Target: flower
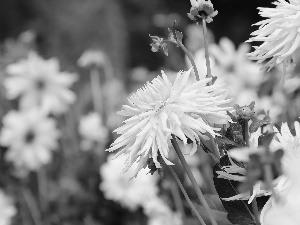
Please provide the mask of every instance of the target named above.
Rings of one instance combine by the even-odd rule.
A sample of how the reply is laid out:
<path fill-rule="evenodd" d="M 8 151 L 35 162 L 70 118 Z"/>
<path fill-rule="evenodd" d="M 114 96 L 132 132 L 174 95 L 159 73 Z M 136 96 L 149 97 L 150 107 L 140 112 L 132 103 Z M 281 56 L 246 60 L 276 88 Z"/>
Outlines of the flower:
<path fill-rule="evenodd" d="M 284 0 L 279 0 L 273 3 L 277 8 L 259 8 L 261 17 L 268 18 L 255 24 L 259 26 L 258 30 L 253 32 L 251 35 L 256 37 L 249 38 L 248 42 L 259 41 L 264 41 L 260 46 L 255 46 L 255 51 L 249 54 L 249 58 L 254 60 L 258 60 L 258 63 L 261 63 L 266 60 L 270 60 L 261 68 L 267 68 L 271 69 L 273 67 L 277 64 L 284 63 L 285 68 L 292 59 L 292 55 L 300 46 L 300 2 L 297 0 L 291 0 L 288 2 Z"/>
<path fill-rule="evenodd" d="M 97 50 L 86 50 L 79 59 L 78 61 L 78 65 L 81 67 L 97 66 L 102 66 L 106 64 L 107 62 L 107 57 L 104 52 Z"/>
<path fill-rule="evenodd" d="M 189 18 L 194 21 L 199 22 L 203 19 L 201 18 L 204 17 L 205 21 L 208 23 L 212 22 L 213 20 L 212 18 L 218 14 L 218 11 L 215 11 L 213 7 L 213 5 L 210 0 L 190 0 L 192 6 L 190 12 L 188 15 Z"/>
<path fill-rule="evenodd" d="M 145 169 L 141 170 L 139 175 L 134 179 L 129 180 L 132 175 L 132 171 L 131 170 L 124 174 L 122 172 L 123 164 L 126 159 L 125 154 L 117 158 L 116 159 L 114 155 L 110 155 L 106 163 L 101 166 L 100 171 L 102 181 L 100 185 L 100 189 L 104 192 L 104 196 L 108 199 L 113 200 L 119 202 L 123 206 L 133 211 L 134 210 L 150 201 L 151 199 L 156 198 L 158 192 L 157 181 L 157 176 L 153 176 L 149 174 L 149 170 Z"/>
<path fill-rule="evenodd" d="M 299 210 L 300 206 L 300 179 L 299 175 L 300 165 L 298 160 L 297 162 L 293 162 L 289 164 L 288 168 L 286 168 L 286 174 L 288 185 L 283 191 L 279 192 L 279 197 L 280 201 L 277 202 L 271 197 L 262 210 L 260 218 L 262 225 L 278 225 L 285 224 L 294 225 L 298 225 L 300 220 Z"/>
<path fill-rule="evenodd" d="M 285 153 L 283 158 L 283 162 L 282 162 L 284 167 L 288 167 L 288 166 L 292 161 L 296 160 L 300 160 L 300 123 L 297 121 L 295 121 L 294 125 L 296 133 L 296 136 L 293 136 L 287 124 L 288 123 L 282 123 L 282 125 L 280 131 L 274 126 L 274 132 L 276 132 L 276 136 L 275 137 L 272 141 L 270 145 L 270 148 L 274 150 L 281 149 L 283 149 Z"/>
<path fill-rule="evenodd" d="M 9 148 L 5 156 L 6 160 L 13 163 L 17 169 L 18 169 L 22 172 L 26 172 L 29 170 L 38 170 L 42 165 L 50 162 L 51 158 L 51 151 L 57 147 L 57 140 L 59 136 L 59 132 L 56 128 L 56 124 L 54 120 L 46 117 L 44 113 L 33 108 L 32 110 L 19 112 L 15 111 L 10 111 L 3 119 L 3 127 L 0 136 L 0 144 Z"/>
<path fill-rule="evenodd" d="M 82 146 L 84 150 L 88 150 L 92 147 L 93 143 L 100 143 L 105 144 L 108 136 L 108 132 L 107 127 L 103 126 L 102 121 L 98 113 L 94 112 L 92 112 L 88 114 L 81 118 L 79 125 L 79 133 L 83 138 Z"/>
<path fill-rule="evenodd" d="M 16 213 L 17 212 L 15 207 L 12 203 L 12 202 L 11 198 L 6 195 L 1 189 L 0 192 L 0 224 L 3 225 L 9 225 L 11 224 L 11 220 L 12 218 Z"/>
<path fill-rule="evenodd" d="M 28 56 L 28 58 L 13 64 L 10 64 L 5 71 L 10 75 L 4 81 L 4 85 L 7 90 L 7 97 L 10 99 L 14 99 L 20 96 L 20 105 L 22 109 L 29 109 L 33 107 L 38 107 L 47 113 L 59 114 L 66 111 L 69 104 L 71 104 L 75 101 L 76 97 L 72 91 L 68 89 L 76 80 L 76 76 L 73 74 L 59 71 L 59 62 L 55 59 L 45 60 L 32 51 Z"/>
<path fill-rule="evenodd" d="M 154 198 L 153 198 L 144 205 L 144 212 L 148 217 L 148 225 L 182 225 L 183 223 L 180 213 L 173 212 L 163 199 L 158 197 Z"/>
<path fill-rule="evenodd" d="M 137 161 L 139 163 L 134 176 L 136 175 L 141 168 L 145 167 L 148 158 L 153 158 L 156 168 L 162 168 L 157 159 L 159 154 L 167 165 L 174 165 L 168 160 L 169 150 L 168 142 L 170 141 L 172 134 L 181 139 L 186 146 L 188 136 L 193 144 L 191 155 L 196 151 L 197 147 L 196 143 L 200 142 L 199 136 L 206 139 L 205 132 L 215 136 L 215 128 L 211 127 L 208 123 L 221 124 L 226 124 L 230 119 L 225 110 L 231 110 L 231 107 L 223 106 L 232 100 L 225 100 L 228 93 L 223 84 L 217 85 L 206 86 L 211 79 L 205 79 L 192 83 L 188 83 L 189 77 L 191 70 L 184 72 L 179 72 L 173 84 L 170 81 L 162 70 L 162 76 L 159 76 L 130 96 L 129 101 L 130 105 L 124 105 L 119 115 L 131 117 L 124 121 L 124 125 L 114 131 L 122 135 L 117 138 L 108 150 L 109 151 L 121 150 L 117 155 L 129 153 L 126 161 L 125 172 L 129 169 L 133 162 Z"/>

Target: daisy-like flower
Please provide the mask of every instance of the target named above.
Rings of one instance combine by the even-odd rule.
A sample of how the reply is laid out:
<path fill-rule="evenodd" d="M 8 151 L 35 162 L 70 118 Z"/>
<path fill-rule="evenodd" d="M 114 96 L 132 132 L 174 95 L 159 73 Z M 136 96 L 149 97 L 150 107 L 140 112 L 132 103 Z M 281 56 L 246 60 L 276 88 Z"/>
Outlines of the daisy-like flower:
<path fill-rule="evenodd" d="M 292 60 L 292 55 L 300 46 L 300 4 L 299 0 L 291 0 L 288 2 L 284 0 L 279 0 L 273 3 L 277 8 L 257 8 L 260 10 L 259 14 L 266 19 L 255 24 L 259 26 L 258 30 L 250 34 L 255 37 L 249 39 L 248 42 L 257 41 L 262 41 L 263 43 L 259 46 L 255 46 L 255 51 L 249 54 L 250 59 L 257 60 L 259 64 L 267 60 L 269 61 L 262 67 L 271 69 L 273 67 L 277 64 L 284 63 L 285 68 Z"/>
<path fill-rule="evenodd" d="M 143 208 L 144 209 L 144 213 L 148 216 L 148 225 L 163 225 L 161 224 L 168 225 L 182 225 L 183 223 L 180 213 L 173 212 L 171 208 L 167 205 L 163 199 L 158 197 L 154 198 L 153 198 L 149 201 L 147 201 Z"/>
<path fill-rule="evenodd" d="M 109 151 L 121 150 L 117 155 L 129 153 L 126 161 L 125 172 L 136 161 L 139 163 L 134 176 L 137 174 L 140 169 L 146 166 L 148 158 L 153 158 L 156 168 L 162 168 L 157 159 L 159 154 L 167 165 L 174 165 L 168 160 L 169 150 L 168 142 L 170 141 L 172 134 L 178 137 L 186 146 L 188 137 L 193 142 L 192 154 L 196 151 L 197 145 L 200 141 L 199 137 L 206 138 L 205 133 L 215 136 L 215 129 L 208 124 L 226 124 L 230 119 L 225 110 L 231 110 L 231 108 L 223 106 L 232 100 L 226 99 L 228 93 L 223 84 L 207 86 L 207 84 L 211 79 L 205 79 L 192 83 L 187 82 L 191 72 L 191 68 L 188 72 L 178 72 L 173 85 L 162 70 L 162 76 L 157 77 L 140 89 L 129 98 L 130 105 L 124 105 L 119 114 L 130 118 L 124 121 L 124 125 L 114 131 L 122 135 L 117 138 L 108 150 Z"/>
<path fill-rule="evenodd" d="M 11 224 L 11 220 L 12 218 L 16 213 L 17 212 L 16 209 L 13 204 L 11 198 L 6 195 L 1 189 L 0 191 L 0 224 L 3 225 L 9 225 Z"/>
<path fill-rule="evenodd" d="M 105 144 L 108 135 L 108 131 L 106 127 L 102 125 L 102 121 L 98 113 L 94 112 L 93 112 L 81 118 L 79 125 L 79 132 L 80 134 L 83 138 L 83 142 L 81 143 L 83 151 L 84 150 L 88 150 L 96 143 Z"/>
<path fill-rule="evenodd" d="M 20 96 L 20 105 L 22 109 L 29 109 L 34 107 L 38 107 L 47 113 L 59 114 L 64 112 L 68 109 L 68 105 L 74 103 L 76 96 L 69 88 L 76 80 L 78 78 L 73 74 L 65 72 L 60 72 L 59 63 L 56 58 L 45 60 L 32 51 L 28 56 L 28 58 L 8 66 L 6 71 L 9 75 L 4 81 L 4 85 L 7 90 L 7 97 L 10 99 L 14 99 Z"/>
<path fill-rule="evenodd" d="M 0 136 L 0 144 L 9 148 L 5 156 L 6 160 L 13 163 L 20 172 L 25 172 L 39 169 L 42 165 L 50 162 L 51 158 L 51 151 L 57 147 L 57 140 L 59 136 L 59 132 L 56 128 L 56 124 L 54 120 L 46 117 L 44 113 L 38 110 L 29 110 L 24 112 L 10 111 L 3 119 L 3 127 Z"/>
<path fill-rule="evenodd" d="M 114 159 L 114 155 L 110 155 L 106 163 L 102 165 L 100 169 L 100 173 L 102 181 L 99 188 L 103 191 L 105 197 L 110 200 L 113 200 L 120 203 L 123 206 L 133 211 L 139 207 L 143 207 L 146 203 L 153 199 L 157 199 L 158 189 L 157 184 L 158 176 L 151 176 L 148 169 L 142 169 L 139 175 L 134 179 L 129 180 L 132 175 L 133 169 L 129 170 L 128 172 L 124 174 L 122 173 L 123 165 L 127 157 L 123 155 L 119 157 Z M 136 164 L 133 166 L 137 166 Z"/>
<path fill-rule="evenodd" d="M 85 52 L 81 56 L 78 61 L 78 65 L 81 67 L 98 66 L 102 66 L 106 64 L 107 60 L 107 57 L 104 52 L 97 50 L 89 50 Z"/>

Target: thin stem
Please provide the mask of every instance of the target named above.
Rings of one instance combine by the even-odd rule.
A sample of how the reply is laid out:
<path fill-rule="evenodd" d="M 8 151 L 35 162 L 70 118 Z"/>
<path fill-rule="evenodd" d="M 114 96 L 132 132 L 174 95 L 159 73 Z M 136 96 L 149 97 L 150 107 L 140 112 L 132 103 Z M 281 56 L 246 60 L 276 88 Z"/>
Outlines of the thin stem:
<path fill-rule="evenodd" d="M 258 225 L 260 225 L 259 214 L 259 212 L 257 204 L 256 196 L 255 196 L 252 202 L 252 206 L 254 214 L 255 223 Z M 244 121 L 244 141 L 246 142 L 246 146 L 250 147 L 249 142 L 249 128 L 248 119 L 245 118 Z M 250 196 L 252 196 L 253 192 L 253 188 L 250 193 Z"/>
<path fill-rule="evenodd" d="M 174 201 L 176 208 L 177 211 L 181 214 L 183 221 L 185 217 L 185 213 L 182 200 L 180 194 L 180 193 L 177 186 L 172 184 L 175 182 L 171 181 L 171 185 L 170 187 L 171 191 Z"/>
<path fill-rule="evenodd" d="M 283 65 L 283 76 L 281 78 L 280 82 L 280 86 L 282 89 L 285 83 L 286 71 L 286 64 L 284 61 L 282 65 Z"/>
<path fill-rule="evenodd" d="M 207 28 L 205 18 L 205 16 L 202 16 L 203 32 L 204 40 L 205 56 L 206 60 L 207 74 L 207 78 L 211 78 L 212 77 L 210 63 L 208 48 L 208 43 L 207 32 Z M 210 81 L 209 84 L 212 85 L 212 81 Z"/>
<path fill-rule="evenodd" d="M 258 225 L 260 225 L 259 215 L 259 211 L 258 209 L 256 197 L 255 196 L 252 202 L 252 206 L 254 214 L 255 223 Z"/>
<path fill-rule="evenodd" d="M 249 146 L 249 130 L 248 119 L 244 119 L 245 121 L 244 126 L 245 124 L 244 129 L 245 127 L 244 134 L 244 141 L 246 142 L 246 146 L 250 147 Z"/>
<path fill-rule="evenodd" d="M 263 168 L 264 168 L 265 181 L 266 181 L 268 187 L 270 188 L 272 192 L 272 195 L 277 203 L 279 200 L 279 198 L 277 194 L 274 189 L 272 182 L 273 178 L 273 174 L 272 169 L 270 164 L 266 163 Z"/>
<path fill-rule="evenodd" d="M 92 91 L 92 95 L 94 107 L 95 111 L 99 113 L 100 116 L 103 116 L 103 110 L 101 105 L 103 100 L 100 85 L 100 75 L 96 68 L 91 68 L 90 73 L 90 78 Z"/>
<path fill-rule="evenodd" d="M 177 43 L 179 46 L 184 52 L 190 61 L 193 67 L 194 72 L 196 76 L 196 80 L 198 78 L 199 81 L 200 79 L 200 77 L 198 72 L 197 67 L 195 63 L 195 61 L 193 57 L 191 52 L 186 49 L 184 45 L 179 41 L 177 41 Z"/>
<path fill-rule="evenodd" d="M 22 194 L 28 208 L 32 218 L 35 225 L 42 225 L 41 216 L 41 215 L 38 209 L 36 202 L 35 202 L 33 197 L 29 190 L 22 188 Z"/>
<path fill-rule="evenodd" d="M 217 225 L 216 221 L 213 216 L 211 211 L 198 185 L 183 155 L 176 141 L 176 138 L 174 134 L 172 134 L 172 138 L 171 141 L 178 156 L 193 186 L 201 203 L 205 208 L 207 212 L 212 225 Z"/>
<path fill-rule="evenodd" d="M 172 174 L 179 187 L 187 201 L 191 208 L 194 213 L 199 221 L 202 225 L 206 225 L 204 221 L 199 213 L 193 204 L 185 190 L 180 180 L 175 172 L 171 166 L 168 166 L 168 168 Z"/>

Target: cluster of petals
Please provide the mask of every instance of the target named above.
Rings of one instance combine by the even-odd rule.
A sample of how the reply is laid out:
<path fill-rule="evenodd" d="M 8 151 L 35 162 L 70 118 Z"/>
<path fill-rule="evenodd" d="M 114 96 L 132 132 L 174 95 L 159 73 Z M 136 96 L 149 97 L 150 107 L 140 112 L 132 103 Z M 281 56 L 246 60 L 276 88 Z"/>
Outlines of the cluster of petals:
<path fill-rule="evenodd" d="M 291 132 L 286 122 L 282 124 L 280 131 L 275 127 L 273 127 L 274 131 L 276 134 L 270 145 L 270 150 L 275 151 L 281 148 L 284 152 L 284 155 L 282 159 L 282 165 L 283 171 L 287 173 L 291 170 L 290 167 L 295 164 L 300 164 L 300 124 L 296 121 L 294 124 L 296 133 L 295 137 Z M 246 180 L 246 170 L 237 165 L 231 160 L 232 165 L 223 167 L 223 171 L 216 172 L 219 174 L 219 178 L 227 179 L 242 182 Z M 229 156 L 239 161 L 244 162 L 248 162 L 250 154 L 257 153 L 264 150 L 261 147 L 257 146 L 257 140 L 253 138 L 249 148 L 239 148 L 233 149 L 229 152 Z M 254 185 L 254 189 L 252 195 L 250 195 L 250 192 L 246 193 L 242 193 L 225 199 L 223 200 L 244 200 L 248 199 L 250 204 L 255 196 L 271 195 L 271 191 L 265 189 L 264 185 L 260 180 Z M 274 180 L 273 184 L 276 191 L 280 192 L 284 192 L 289 187 L 289 183 L 286 176 L 282 175 Z"/>
<path fill-rule="evenodd" d="M 206 138 L 205 133 L 208 133 L 214 137 L 216 135 L 215 130 L 210 124 L 226 124 L 230 119 L 225 111 L 232 109 L 225 105 L 232 100 L 226 99 L 228 92 L 222 84 L 207 86 L 207 83 L 212 79 L 205 79 L 192 83 L 188 82 L 191 70 L 178 73 L 173 84 L 162 70 L 162 76 L 157 77 L 129 97 L 129 105 L 124 105 L 119 114 L 128 117 L 124 122 L 125 124 L 114 131 L 122 135 L 119 136 L 107 151 L 114 151 L 120 149 L 117 155 L 124 154 L 128 155 L 124 171 L 127 171 L 134 162 L 138 162 L 138 166 L 135 173 L 135 176 L 141 168 L 145 167 L 148 159 L 152 158 L 156 168 L 160 168 L 161 166 L 158 160 L 159 155 L 167 165 L 174 165 L 168 159 L 170 149 L 168 143 L 174 134 L 186 145 L 189 137 L 193 144 L 191 155 L 196 151 L 200 138 Z"/>
<path fill-rule="evenodd" d="M 0 224 L 3 225 L 8 225 L 12 224 L 12 217 L 16 215 L 17 211 L 15 206 L 13 204 L 12 199 L 8 196 L 1 190 L 0 191 Z"/>
<path fill-rule="evenodd" d="M 6 70 L 8 76 L 4 81 L 4 85 L 7 91 L 7 97 L 10 99 L 20 98 L 20 107 L 23 109 L 39 108 L 46 113 L 50 113 L 57 114 L 65 112 L 68 108 L 69 104 L 75 103 L 76 96 L 69 88 L 77 79 L 76 75 L 66 72 L 61 72 L 58 60 L 53 58 L 51 59 L 45 60 L 34 52 L 30 52 L 27 58 L 8 66 Z"/>
<path fill-rule="evenodd" d="M 41 110 L 32 109 L 27 111 L 10 111 L 3 119 L 3 127 L 0 136 L 0 142 L 1 146 L 9 147 L 5 155 L 6 160 L 13 163 L 20 175 L 25 175 L 29 171 L 38 170 L 43 165 L 51 161 L 52 156 L 51 152 L 58 146 L 57 140 L 59 136 L 59 131 L 57 130 L 55 120 L 52 119 L 45 116 L 44 112 L 39 111 Z"/>
<path fill-rule="evenodd" d="M 260 12 L 259 14 L 266 19 L 255 24 L 259 26 L 258 30 L 254 31 L 251 35 L 256 37 L 253 37 L 248 40 L 249 42 L 258 41 L 264 42 L 259 46 L 255 46 L 255 52 L 249 53 L 250 59 L 258 60 L 258 63 L 262 63 L 267 60 L 269 61 L 261 68 L 271 68 L 278 64 L 283 63 L 285 67 L 293 61 L 293 54 L 300 46 L 300 0 L 291 0 L 288 2 L 284 0 L 279 0 L 273 3 L 277 8 L 259 8 Z"/>

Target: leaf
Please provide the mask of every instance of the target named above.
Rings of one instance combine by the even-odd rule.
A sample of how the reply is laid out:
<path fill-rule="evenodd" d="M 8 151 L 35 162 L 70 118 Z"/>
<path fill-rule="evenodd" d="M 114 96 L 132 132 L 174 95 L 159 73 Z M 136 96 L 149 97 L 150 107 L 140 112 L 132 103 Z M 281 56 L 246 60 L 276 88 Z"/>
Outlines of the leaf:
<path fill-rule="evenodd" d="M 227 213 L 226 211 L 222 211 L 211 209 L 212 214 L 218 225 L 229 225 L 233 224 L 227 219 Z M 210 224 L 210 220 L 206 210 L 204 206 L 195 204 L 197 210 L 205 222 L 206 224 Z"/>
<path fill-rule="evenodd" d="M 246 201 L 239 200 L 233 201 L 225 201 L 221 199 L 223 198 L 227 198 L 239 194 L 236 188 L 238 184 L 238 182 L 231 181 L 226 179 L 218 178 L 217 179 L 217 175 L 216 171 L 222 171 L 222 166 L 230 165 L 229 157 L 226 155 L 221 158 L 220 164 L 218 164 L 213 167 L 214 173 L 214 181 L 215 187 L 223 205 L 226 211 L 228 212 L 227 217 L 230 222 L 234 224 L 245 225 L 255 225 L 255 222 L 254 217 L 251 211 L 251 205 L 248 205 Z"/>

